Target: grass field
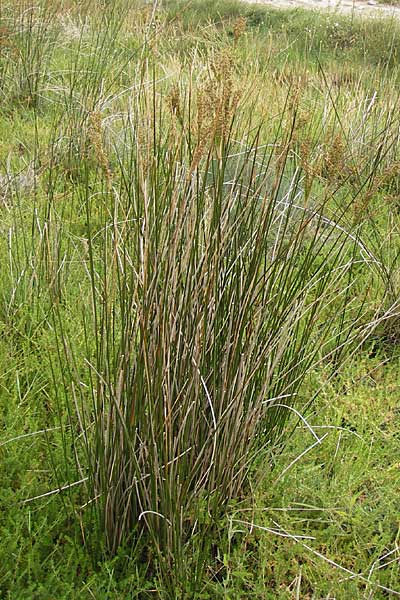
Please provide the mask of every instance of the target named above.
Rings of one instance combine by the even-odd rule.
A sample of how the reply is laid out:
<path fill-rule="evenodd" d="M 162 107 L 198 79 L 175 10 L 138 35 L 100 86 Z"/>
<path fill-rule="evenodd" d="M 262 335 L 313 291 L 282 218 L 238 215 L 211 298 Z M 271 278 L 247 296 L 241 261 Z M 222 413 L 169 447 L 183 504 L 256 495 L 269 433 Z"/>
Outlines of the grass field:
<path fill-rule="evenodd" d="M 67 598 L 377 599 L 400 596 L 399 448 L 400 222 L 399 83 L 400 24 L 392 20 L 368 20 L 296 11 L 278 11 L 228 0 L 144 4 L 124 1 L 5 2 L 0 6 L 0 252 L 2 271 L 0 294 L 0 597 L 12 600 Z"/>

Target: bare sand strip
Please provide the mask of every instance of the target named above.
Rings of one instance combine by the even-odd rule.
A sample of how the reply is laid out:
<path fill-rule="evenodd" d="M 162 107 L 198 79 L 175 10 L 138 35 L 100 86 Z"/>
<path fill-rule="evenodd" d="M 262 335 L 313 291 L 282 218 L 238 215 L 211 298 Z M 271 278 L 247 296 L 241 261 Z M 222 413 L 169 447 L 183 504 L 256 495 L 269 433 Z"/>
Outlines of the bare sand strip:
<path fill-rule="evenodd" d="M 341 13 L 353 15 L 378 16 L 392 17 L 400 19 L 400 7 L 386 4 L 379 4 L 374 0 L 365 1 L 357 0 L 246 0 L 247 2 L 268 5 L 277 8 L 293 8 L 320 9 L 334 13 Z"/>

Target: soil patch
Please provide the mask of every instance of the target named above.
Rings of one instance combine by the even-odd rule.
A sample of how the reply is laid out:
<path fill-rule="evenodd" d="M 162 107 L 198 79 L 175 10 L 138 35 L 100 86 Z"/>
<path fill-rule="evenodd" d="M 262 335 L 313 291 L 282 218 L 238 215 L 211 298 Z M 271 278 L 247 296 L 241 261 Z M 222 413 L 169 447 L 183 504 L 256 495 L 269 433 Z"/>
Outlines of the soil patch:
<path fill-rule="evenodd" d="M 367 16 L 386 16 L 400 18 L 400 6 L 385 4 L 379 4 L 374 0 L 365 1 L 357 0 L 245 0 L 248 2 L 273 6 L 275 8 L 294 8 L 321 9 L 327 11 L 358 15 L 363 14 Z"/>

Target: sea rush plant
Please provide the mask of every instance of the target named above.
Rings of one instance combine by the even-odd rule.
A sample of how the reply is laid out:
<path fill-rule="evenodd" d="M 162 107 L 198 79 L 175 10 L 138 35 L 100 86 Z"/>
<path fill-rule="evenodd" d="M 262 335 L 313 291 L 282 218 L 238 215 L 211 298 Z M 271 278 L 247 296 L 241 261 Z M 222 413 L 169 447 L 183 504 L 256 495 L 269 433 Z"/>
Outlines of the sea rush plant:
<path fill-rule="evenodd" d="M 28 108 L 39 107 L 43 86 L 49 75 L 49 62 L 57 40 L 57 29 L 54 23 L 55 8 L 49 3 L 43 2 L 36 6 L 23 2 L 13 4 L 6 2 L 0 13 L 0 92 L 3 100 L 20 103 Z"/>
<path fill-rule="evenodd" d="M 86 299 L 82 319 L 85 336 L 84 356 L 75 355 L 56 305 L 54 311 L 60 359 L 70 365 L 64 385 L 71 418 L 72 443 L 80 479 L 85 481 L 88 496 L 85 504 L 96 521 L 83 530 L 89 543 L 113 555 L 128 544 L 149 543 L 149 561 L 156 560 L 168 597 L 176 597 L 185 580 L 191 581 L 189 595 L 198 591 L 206 563 L 210 560 L 213 529 L 231 501 L 243 499 L 249 491 L 249 473 L 262 455 L 269 453 L 283 430 L 305 378 L 311 367 L 344 343 L 351 345 L 363 320 L 362 300 L 352 296 L 363 248 L 356 237 L 324 215 L 324 204 L 304 194 L 302 169 L 293 167 L 289 152 L 277 144 L 278 155 L 258 142 L 264 135 L 263 126 L 241 121 L 232 73 L 210 70 L 211 80 L 196 93 L 194 85 L 181 96 L 173 89 L 166 102 L 157 95 L 157 84 L 139 90 L 121 124 L 108 162 L 100 138 L 100 116 L 89 117 L 98 148 L 98 183 L 94 187 L 88 171 L 79 192 L 79 203 L 85 209 L 87 254 L 81 256 L 83 275 L 81 289 Z M 290 148 L 290 127 L 284 148 Z"/>

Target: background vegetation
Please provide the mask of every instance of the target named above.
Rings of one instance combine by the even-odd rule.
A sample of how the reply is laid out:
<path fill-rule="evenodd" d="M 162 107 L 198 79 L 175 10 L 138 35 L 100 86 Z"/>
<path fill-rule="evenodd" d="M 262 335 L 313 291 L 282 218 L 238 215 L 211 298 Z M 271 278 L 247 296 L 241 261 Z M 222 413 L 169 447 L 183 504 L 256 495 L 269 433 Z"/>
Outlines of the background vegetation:
<path fill-rule="evenodd" d="M 145 5 L 121 2 L 53 3 L 3 2 L 0 9 L 0 253 L 3 267 L 0 300 L 1 513 L 0 588 L 3 598 L 378 598 L 399 594 L 398 405 L 400 155 L 399 150 L 399 25 L 396 21 L 362 20 L 297 11 L 277 11 L 227 0 Z"/>

